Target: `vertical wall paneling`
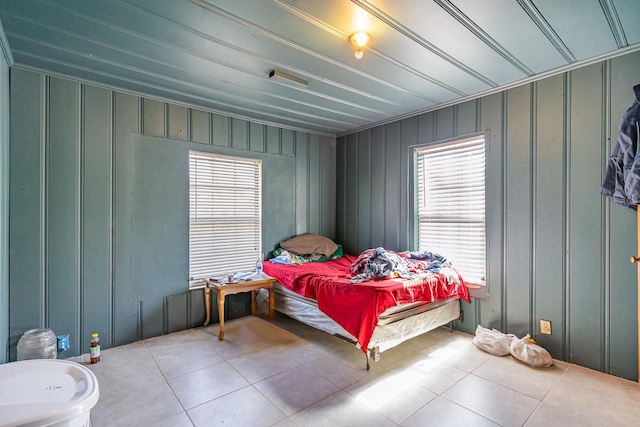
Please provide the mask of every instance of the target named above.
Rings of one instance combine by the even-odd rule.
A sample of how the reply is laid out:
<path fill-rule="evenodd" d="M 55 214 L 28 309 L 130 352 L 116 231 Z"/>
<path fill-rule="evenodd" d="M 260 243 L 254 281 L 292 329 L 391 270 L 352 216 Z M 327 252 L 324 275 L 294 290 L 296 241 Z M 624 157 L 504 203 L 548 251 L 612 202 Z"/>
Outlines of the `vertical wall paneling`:
<path fill-rule="evenodd" d="M 607 199 L 606 203 L 610 205 L 609 216 L 609 264 L 610 283 L 609 306 L 611 307 L 609 328 L 610 346 L 609 364 L 611 373 L 627 378 L 637 377 L 637 333 L 629 323 L 637 314 L 638 288 L 637 266 L 629 262 L 629 257 L 633 255 L 637 256 L 636 221 L 636 213 L 630 209 L 616 204 Z M 605 160 L 610 155 L 616 144 L 622 115 L 632 105 L 634 98 L 633 86 L 640 84 L 640 77 L 637 71 L 640 67 L 640 55 L 626 55 L 610 61 L 610 99 L 608 135 L 602 145 L 606 147 Z M 601 166 L 603 176 L 605 163 Z"/>
<path fill-rule="evenodd" d="M 229 147 L 230 141 L 230 137 L 229 133 L 230 129 L 229 121 L 230 123 L 230 118 L 214 113 L 212 116 L 212 140 L 214 145 L 224 147 Z"/>
<path fill-rule="evenodd" d="M 200 289 L 195 291 L 191 291 L 187 293 L 188 296 L 186 309 L 188 317 L 188 323 L 187 327 L 192 328 L 202 326 L 205 320 L 206 314 L 204 299 L 204 292 Z M 211 304 L 211 311 L 212 319 L 218 319 L 217 304 Z M 172 318 L 170 318 L 169 324 L 172 325 Z"/>
<path fill-rule="evenodd" d="M 309 219 L 308 215 L 309 209 L 308 205 L 309 201 L 307 195 L 309 191 L 309 178 L 308 174 L 309 164 L 309 134 L 296 134 L 296 156 L 295 160 L 296 174 L 295 188 L 296 194 L 296 226 L 295 233 L 300 234 L 309 229 Z M 283 236 L 287 238 L 292 236 Z"/>
<path fill-rule="evenodd" d="M 321 185 L 321 164 L 317 161 L 312 161 L 312 159 L 320 159 L 320 149 L 319 145 L 322 138 L 318 135 L 310 135 L 309 142 L 309 152 L 308 183 L 308 193 L 307 197 L 309 202 L 307 215 L 309 223 L 308 231 L 321 235 L 321 218 L 322 210 L 320 197 Z"/>
<path fill-rule="evenodd" d="M 10 247 L 9 274 L 10 342 L 11 346 L 10 359 L 15 361 L 15 345 L 22 334 L 28 329 L 44 326 L 44 262 L 41 229 L 41 218 L 44 211 L 42 182 L 43 178 L 44 160 L 42 156 L 44 135 L 44 76 L 31 72 L 16 72 L 14 67 L 11 71 L 10 89 L 11 118 L 9 185 L 9 243 Z M 18 167 L 18 165 L 30 165 L 30 167 Z"/>
<path fill-rule="evenodd" d="M 539 333 L 539 320 L 543 319 L 551 321 L 553 332 L 553 325 L 561 325 L 563 320 L 563 308 L 564 250 L 564 187 L 557 184 L 564 182 L 565 171 L 564 166 L 565 152 L 564 125 L 564 78 L 560 75 L 542 81 L 537 83 L 536 117 L 536 144 L 535 148 L 536 168 L 536 188 L 534 212 L 536 249 L 533 260 L 535 296 L 534 305 L 535 309 L 534 328 L 536 341 L 554 354 L 562 354 L 562 341 Z"/>
<path fill-rule="evenodd" d="M 435 117 L 435 127 L 436 141 L 446 140 L 451 138 L 455 136 L 456 117 L 455 116 L 456 111 L 456 107 L 452 106 L 437 111 Z"/>
<path fill-rule="evenodd" d="M 359 188 L 357 180 L 358 170 L 358 134 L 347 135 L 346 150 L 346 192 L 347 196 L 345 200 L 346 224 L 344 250 L 348 253 L 355 254 L 359 253 L 359 248 L 357 247 L 359 223 L 358 222 L 358 200 Z"/>
<path fill-rule="evenodd" d="M 400 159 L 401 122 L 394 122 L 385 126 L 385 155 L 384 160 L 387 172 L 384 187 L 385 195 L 385 218 L 386 218 L 384 230 L 385 236 L 385 248 L 394 251 L 403 250 L 399 247 L 400 215 L 400 200 L 401 182 L 406 178 L 401 176 Z"/>
<path fill-rule="evenodd" d="M 232 143 L 231 145 L 233 149 L 245 150 L 249 149 L 248 142 L 249 129 L 248 122 L 244 120 L 236 119 L 231 119 L 232 127 L 232 134 L 231 132 Z"/>
<path fill-rule="evenodd" d="M 569 238 L 569 320 L 569 361 L 595 369 L 602 369 L 602 343 L 600 338 L 603 331 L 603 280 L 601 260 L 602 210 L 601 205 L 605 201 L 596 193 L 601 183 L 602 157 L 601 159 L 602 115 L 603 102 L 602 95 L 602 84 L 593 84 L 602 81 L 602 64 L 596 64 L 571 72 L 571 114 L 569 125 L 571 130 L 570 151 L 570 176 L 571 190 L 569 196 L 570 209 L 569 214 L 570 231 Z"/>
<path fill-rule="evenodd" d="M 10 161 L 9 157 L 10 133 L 9 65 L 5 55 L 0 55 L 0 344 L 0 364 L 6 363 L 9 359 L 8 354 L 9 344 L 9 200 L 10 186 L 9 175 Z M 0 38 L 5 36 L 0 22 Z M 4 51 L 9 48 L 0 43 L 0 50 Z"/>
<path fill-rule="evenodd" d="M 26 329 L 48 325 L 57 333 L 70 333 L 72 349 L 64 356 L 71 357 L 86 351 L 91 332 L 99 332 L 104 348 L 202 324 L 205 315 L 202 291 L 188 291 L 188 150 L 199 150 L 231 155 L 260 158 L 263 163 L 263 251 L 271 251 L 280 241 L 297 233 L 312 231 L 335 237 L 335 178 L 337 157 L 336 139 L 255 124 L 218 115 L 18 69 L 12 69 L 11 89 L 11 132 L 9 166 L 9 316 L 10 360 L 15 360 L 15 344 Z M 229 318 L 247 315 L 251 310 L 247 294 L 228 298 Z M 212 318 L 217 319 L 215 306 Z"/>
<path fill-rule="evenodd" d="M 417 144 L 423 144 L 435 141 L 435 112 L 430 112 L 418 116 L 418 127 Z"/>
<path fill-rule="evenodd" d="M 335 192 L 336 222 L 335 230 L 336 236 L 336 241 L 343 245 L 346 245 L 346 223 L 347 219 L 345 214 L 346 208 L 346 181 L 345 177 L 347 164 L 346 159 L 346 152 L 347 146 L 346 141 L 346 137 L 341 137 L 335 142 L 337 143 L 336 152 L 336 188 Z M 296 158 L 300 157 L 300 152 L 296 149 Z"/>
<path fill-rule="evenodd" d="M 296 132 L 289 130 L 284 130 L 283 128 L 282 133 L 283 133 L 282 138 L 282 143 L 281 150 L 280 154 L 288 156 L 295 156 L 295 143 L 297 136 L 300 132 Z M 265 125 L 259 125 L 263 127 Z M 264 151 L 264 147 L 263 149 L 260 151 Z"/>
<path fill-rule="evenodd" d="M 488 297 L 464 306 L 465 322 L 456 324 L 457 328 L 473 333 L 477 324 L 520 335 L 530 333 L 555 357 L 631 379 L 637 379 L 637 280 L 635 266 L 628 262 L 629 255 L 636 255 L 636 213 L 597 195 L 608 158 L 615 145 L 621 116 L 634 100 L 633 86 L 639 84 L 640 52 L 630 54 L 450 107 L 417 116 L 415 143 L 420 144 L 481 131 L 486 133 L 487 269 Z M 402 209 L 409 209 L 410 197 L 404 200 L 391 193 L 409 183 L 408 176 L 398 178 L 399 172 L 409 166 L 410 156 L 397 160 L 399 145 L 411 144 L 409 119 L 403 120 L 338 138 L 337 189 L 340 199 L 335 206 L 339 221 L 345 224 L 340 236 L 346 246 L 360 251 L 368 240 L 374 246 L 404 245 L 403 233 L 412 238 L 412 230 Z M 552 321 L 552 335 L 539 334 L 539 319 Z M 369 216 L 360 210 L 369 203 L 372 209 Z M 358 223 L 357 235 L 347 229 Z M 370 217 L 371 227 L 361 224 Z M 368 180 L 366 170 L 375 171 Z"/>
<path fill-rule="evenodd" d="M 142 99 L 142 109 L 143 113 L 142 118 L 142 131 L 144 134 L 163 137 L 167 134 L 167 122 L 166 105 L 164 102 L 148 99 Z"/>
<path fill-rule="evenodd" d="M 254 123 L 250 123 L 250 127 L 249 132 L 250 133 L 249 148 L 251 151 L 260 152 L 265 152 L 265 125 Z"/>
<path fill-rule="evenodd" d="M 336 195 L 335 191 L 336 185 L 336 142 L 334 137 L 323 136 L 323 141 L 321 145 L 322 152 L 321 156 L 323 175 L 322 198 L 323 215 L 322 220 L 322 227 L 323 235 L 329 236 L 334 240 L 336 235 L 335 229 L 336 225 Z"/>
<path fill-rule="evenodd" d="M 189 128 L 189 109 L 185 107 L 176 105 L 168 104 L 167 107 L 167 124 L 168 130 L 167 134 L 170 139 L 186 141 L 190 141 Z"/>
<path fill-rule="evenodd" d="M 505 316 L 507 330 L 519 336 L 531 332 L 530 316 L 531 308 L 530 294 L 531 286 L 531 248 L 532 244 L 531 227 L 532 208 L 531 203 L 531 130 L 530 115 L 531 101 L 529 84 L 507 91 L 507 97 L 506 174 L 507 187 L 506 192 L 507 207 L 506 224 L 506 276 L 507 290 L 506 297 L 507 307 Z"/>
<path fill-rule="evenodd" d="M 176 295 L 170 295 L 165 297 L 164 307 L 166 307 L 166 312 L 163 318 L 167 319 L 166 332 L 169 333 L 180 331 L 190 327 L 188 319 L 188 311 L 186 307 L 188 303 L 188 298 L 192 292 L 185 293 L 181 293 Z"/>
<path fill-rule="evenodd" d="M 601 203 L 602 221 L 601 247 L 603 248 L 601 259 L 602 272 L 603 304 L 602 322 L 603 326 L 603 332 L 601 336 L 603 361 L 601 369 L 610 372 L 610 356 L 611 352 L 610 343 L 610 335 L 611 313 L 610 299 L 611 289 L 611 272 L 609 271 L 610 261 L 610 251 L 604 249 L 610 247 L 610 227 L 608 227 L 610 211 L 610 203 L 603 199 L 603 203 Z M 601 159 L 606 159 L 608 155 L 607 145 L 606 142 L 610 134 L 610 124 L 609 120 L 610 114 L 611 89 L 610 84 L 611 80 L 610 75 L 610 61 L 603 62 L 602 83 L 602 121 L 600 142 Z M 602 162 L 601 176 L 604 175 L 605 166 Z"/>
<path fill-rule="evenodd" d="M 386 246 L 385 236 L 386 220 L 385 209 L 387 194 L 385 190 L 385 184 L 387 172 L 386 154 L 386 144 L 385 127 L 377 127 L 371 130 L 371 164 L 376 173 L 372 173 L 371 186 L 371 247 Z M 367 249 L 365 248 L 358 248 L 361 250 Z M 337 177 L 340 183 L 341 178 Z"/>
<path fill-rule="evenodd" d="M 46 212 L 47 222 L 47 294 L 47 314 L 49 326 L 57 334 L 70 334 L 74 339 L 70 340 L 71 349 L 76 352 L 79 350 L 80 336 L 79 319 L 68 314 L 78 312 L 81 295 L 79 271 L 80 257 L 78 244 L 80 240 L 79 213 L 80 200 L 79 189 L 79 139 L 80 85 L 66 80 L 51 78 L 49 90 L 49 110 L 46 176 L 47 208 Z"/>
<path fill-rule="evenodd" d="M 168 293 L 172 295 L 188 290 L 188 256 L 189 236 L 188 206 L 189 183 L 187 178 L 189 173 L 188 152 L 182 144 L 176 144 L 174 140 L 131 134 L 132 151 L 133 187 L 131 213 L 131 251 L 132 265 L 131 284 L 134 290 L 135 299 L 144 302 L 142 317 L 143 330 L 142 337 L 147 338 L 163 334 L 163 311 L 164 297 Z"/>
<path fill-rule="evenodd" d="M 267 140 L 267 153 L 277 154 L 280 153 L 281 135 L 281 130 L 277 128 L 271 126 L 267 126 L 266 138 Z"/>
<path fill-rule="evenodd" d="M 478 132 L 480 130 L 478 127 L 478 109 L 477 111 L 478 100 L 473 100 L 457 105 L 455 131 L 457 136 L 461 136 Z"/>
<path fill-rule="evenodd" d="M 371 151 L 371 131 L 358 132 L 357 142 L 358 146 L 358 166 L 357 164 L 358 176 L 359 193 L 358 202 L 358 248 L 371 248 L 371 226 L 373 189 L 371 183 L 372 174 Z"/>
<path fill-rule="evenodd" d="M 191 123 L 190 128 L 190 133 L 191 141 L 203 144 L 211 144 L 211 114 L 200 110 L 190 110 L 190 119 Z"/>
<path fill-rule="evenodd" d="M 503 306 L 505 282 L 504 277 L 504 226 L 505 222 L 504 191 L 504 167 L 505 159 L 503 123 L 504 101 L 504 95 L 500 93 L 482 98 L 479 103 L 480 117 L 480 128 L 487 133 L 486 146 L 486 193 L 485 197 L 486 211 L 487 269 L 487 282 L 489 297 L 479 303 L 479 323 L 483 326 L 505 331 L 504 325 Z"/>
<path fill-rule="evenodd" d="M 113 339 L 111 345 L 120 345 L 132 342 L 140 338 L 138 327 L 139 305 L 133 294 L 131 284 L 131 220 L 132 164 L 130 140 L 130 133 L 139 133 L 139 98 L 121 93 L 116 93 L 115 98 L 113 126 L 114 130 L 114 191 L 113 198 L 114 202 L 113 249 L 114 269 L 113 274 L 114 278 L 113 315 L 112 333 Z"/>
<path fill-rule="evenodd" d="M 568 122 L 571 115 L 571 98 L 572 92 L 571 73 L 564 73 L 564 90 L 565 96 L 563 121 L 565 145 L 564 156 L 564 168 L 565 168 L 563 185 L 565 194 L 564 199 L 564 237 L 565 247 L 564 259 L 563 304 L 563 321 L 562 340 L 563 350 L 562 354 L 563 360 L 569 359 L 570 349 L 570 300 L 569 295 L 570 291 L 571 271 L 569 267 L 571 254 L 570 238 L 571 226 L 570 222 L 571 208 L 570 198 L 571 192 L 571 127 Z"/>
<path fill-rule="evenodd" d="M 80 344 L 80 350 L 87 352 L 91 333 L 97 332 L 105 344 L 112 342 L 111 329 L 104 326 L 111 324 L 112 288 L 111 264 L 112 240 L 111 229 L 112 219 L 112 154 L 113 150 L 111 129 L 112 93 L 108 90 L 85 86 L 82 106 L 82 139 L 81 214 L 82 294 L 82 309 L 81 336 L 76 338 Z"/>
<path fill-rule="evenodd" d="M 280 154 L 285 155 L 286 151 L 289 155 L 292 154 L 292 149 L 295 140 L 296 132 L 288 129 L 281 129 L 280 131 L 281 135 L 280 140 L 280 144 L 275 154 Z"/>
<path fill-rule="evenodd" d="M 296 163 L 297 159 L 289 156 L 262 154 L 263 190 L 262 198 L 263 202 L 263 249 L 265 253 L 272 250 L 282 241 L 296 234 L 296 224 L 298 200 L 302 199 L 301 204 L 308 205 L 305 197 L 309 197 L 305 188 L 299 195 L 297 184 L 299 173 L 307 173 L 305 180 L 309 180 L 307 169 L 299 170 Z M 299 231 L 304 232 L 311 230 L 307 228 Z M 314 163 L 320 159 L 312 159 Z"/>

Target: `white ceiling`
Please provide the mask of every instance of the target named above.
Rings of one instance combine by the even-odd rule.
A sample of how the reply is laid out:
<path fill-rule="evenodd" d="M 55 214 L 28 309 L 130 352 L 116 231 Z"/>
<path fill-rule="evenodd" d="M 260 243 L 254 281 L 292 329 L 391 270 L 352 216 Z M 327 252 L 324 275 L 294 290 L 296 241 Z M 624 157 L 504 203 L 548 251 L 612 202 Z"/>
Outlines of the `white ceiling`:
<path fill-rule="evenodd" d="M 74 78 L 257 122 L 321 134 L 340 135 L 491 92 L 605 58 L 640 49 L 640 0 L 215 0 L 0 0 L 0 18 L 16 65 Z M 370 32 L 371 40 L 362 59 L 356 59 L 347 37 L 358 29 Z M 307 81 L 307 87 L 268 78 L 274 69 Z"/>

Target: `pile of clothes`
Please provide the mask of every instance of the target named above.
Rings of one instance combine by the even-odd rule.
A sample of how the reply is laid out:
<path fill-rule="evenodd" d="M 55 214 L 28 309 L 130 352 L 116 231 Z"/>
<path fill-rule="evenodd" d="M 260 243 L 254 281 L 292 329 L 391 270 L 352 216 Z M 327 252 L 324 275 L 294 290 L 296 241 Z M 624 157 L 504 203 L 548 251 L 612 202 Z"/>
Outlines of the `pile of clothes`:
<path fill-rule="evenodd" d="M 431 273 L 442 273 L 446 275 L 450 282 L 460 284 L 458 274 L 450 265 L 446 258 L 439 254 L 427 251 L 419 252 L 406 251 L 398 253 L 379 247 L 374 249 L 369 249 L 361 253 L 355 262 L 351 265 L 350 272 L 353 277 L 349 283 L 359 283 L 370 280 L 381 280 L 389 278 L 417 279 L 425 277 Z"/>

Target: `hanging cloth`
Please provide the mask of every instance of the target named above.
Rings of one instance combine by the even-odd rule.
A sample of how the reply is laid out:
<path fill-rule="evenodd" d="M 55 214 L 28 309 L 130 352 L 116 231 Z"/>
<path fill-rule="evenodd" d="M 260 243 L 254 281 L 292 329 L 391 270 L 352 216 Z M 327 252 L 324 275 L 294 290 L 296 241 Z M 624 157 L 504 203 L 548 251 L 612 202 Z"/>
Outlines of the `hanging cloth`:
<path fill-rule="evenodd" d="M 636 210 L 640 200 L 640 152 L 637 145 L 640 140 L 640 83 L 633 88 L 635 95 L 635 100 L 622 117 L 616 146 L 608 162 L 602 186 L 599 191 L 599 195 L 612 197 L 616 203 Z"/>

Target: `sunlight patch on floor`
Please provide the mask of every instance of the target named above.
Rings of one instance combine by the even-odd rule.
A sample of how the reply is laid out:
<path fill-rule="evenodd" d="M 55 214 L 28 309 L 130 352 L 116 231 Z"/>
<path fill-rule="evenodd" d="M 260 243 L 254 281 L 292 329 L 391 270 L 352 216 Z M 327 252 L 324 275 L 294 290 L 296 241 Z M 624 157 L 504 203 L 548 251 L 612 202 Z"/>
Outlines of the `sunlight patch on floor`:
<path fill-rule="evenodd" d="M 357 396 L 357 400 L 374 410 L 380 409 L 385 405 L 403 394 L 409 389 L 417 385 L 424 377 L 427 373 L 443 363 L 443 358 L 435 359 L 430 357 L 426 357 L 405 370 L 395 373 L 390 373 L 389 376 L 381 380 L 362 392 Z"/>

